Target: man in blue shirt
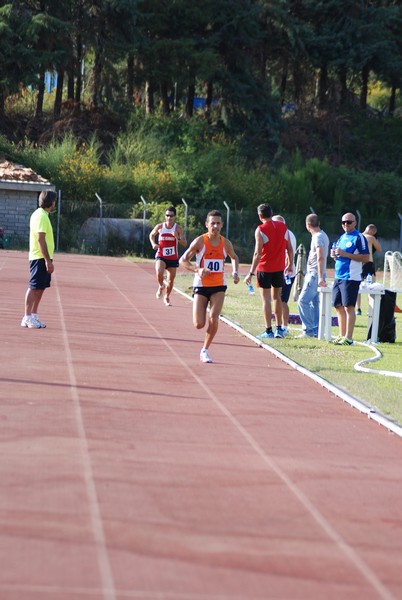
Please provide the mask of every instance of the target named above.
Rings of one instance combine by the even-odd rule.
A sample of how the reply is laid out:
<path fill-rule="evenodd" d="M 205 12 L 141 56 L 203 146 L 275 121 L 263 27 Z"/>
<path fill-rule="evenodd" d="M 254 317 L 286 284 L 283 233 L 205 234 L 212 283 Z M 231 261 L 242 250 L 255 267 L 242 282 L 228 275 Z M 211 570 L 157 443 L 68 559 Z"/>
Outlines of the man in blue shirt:
<path fill-rule="evenodd" d="M 333 304 L 337 312 L 339 328 L 339 334 L 334 343 L 340 345 L 353 345 L 353 334 L 356 318 L 355 307 L 362 275 L 362 265 L 370 260 L 370 255 L 367 241 L 363 234 L 356 230 L 356 217 L 351 213 L 346 213 L 342 218 L 342 225 L 344 232 L 338 240 L 335 247 L 331 251 L 331 257 L 335 259 L 335 280 L 333 290 Z"/>

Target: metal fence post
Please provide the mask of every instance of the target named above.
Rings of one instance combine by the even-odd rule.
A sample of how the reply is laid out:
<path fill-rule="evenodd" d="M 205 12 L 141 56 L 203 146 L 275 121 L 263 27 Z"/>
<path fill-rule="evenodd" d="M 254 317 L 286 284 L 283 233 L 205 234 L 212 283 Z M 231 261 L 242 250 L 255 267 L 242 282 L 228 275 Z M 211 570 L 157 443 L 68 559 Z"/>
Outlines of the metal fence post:
<path fill-rule="evenodd" d="M 142 256 L 144 256 L 145 250 L 145 233 L 146 219 L 147 203 L 143 196 L 141 195 L 140 197 L 143 204 L 144 209 L 143 210 L 143 226 L 142 245 Z"/>
<path fill-rule="evenodd" d="M 103 247 L 103 201 L 101 197 L 96 193 L 95 194 L 95 195 L 99 202 L 99 208 L 100 206 L 99 215 L 99 237 L 100 249 L 104 248 Z"/>
<path fill-rule="evenodd" d="M 188 227 L 188 205 L 184 198 L 181 199 L 185 207 L 185 233 L 187 239 Z"/>
<path fill-rule="evenodd" d="M 58 197 L 57 216 L 57 226 L 56 245 L 56 250 L 58 253 L 59 249 L 60 229 L 60 225 L 61 205 L 61 190 L 58 190 Z"/>
<path fill-rule="evenodd" d="M 223 203 L 226 209 L 227 209 L 226 228 L 226 238 L 229 238 L 229 228 L 230 212 L 230 208 L 225 200 Z"/>
<path fill-rule="evenodd" d="M 361 215 L 359 210 L 357 209 L 356 208 L 356 213 L 358 217 L 357 228 L 358 231 L 360 231 L 361 221 Z"/>

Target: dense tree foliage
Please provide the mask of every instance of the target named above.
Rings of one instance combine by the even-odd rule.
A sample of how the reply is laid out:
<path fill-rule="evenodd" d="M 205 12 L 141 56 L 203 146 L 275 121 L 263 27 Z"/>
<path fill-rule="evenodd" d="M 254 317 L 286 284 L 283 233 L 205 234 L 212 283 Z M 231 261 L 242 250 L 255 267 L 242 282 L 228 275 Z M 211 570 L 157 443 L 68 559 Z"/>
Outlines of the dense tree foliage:
<path fill-rule="evenodd" d="M 58 116 L 63 96 L 78 104 L 89 97 L 94 106 L 142 102 L 151 113 L 159 106 L 167 116 L 173 110 L 181 110 L 185 116 L 192 117 L 195 95 L 205 99 L 205 111 L 209 116 L 213 101 L 219 104 L 219 118 L 231 127 L 274 129 L 281 103 L 292 101 L 298 106 L 314 105 L 323 108 L 331 104 L 337 107 L 357 99 L 362 108 L 366 107 L 368 79 L 385 81 L 391 88 L 389 112 L 393 113 L 396 95 L 402 87 L 402 7 L 399 0 L 206 0 L 196 3 L 189 0 L 67 0 L 15 0 L 11 2 L 0 0 L 0 114 L 4 112 L 5 100 L 27 84 L 37 85 L 36 117 L 42 116 L 44 70 L 55 69 L 59 76 L 54 111 Z"/>

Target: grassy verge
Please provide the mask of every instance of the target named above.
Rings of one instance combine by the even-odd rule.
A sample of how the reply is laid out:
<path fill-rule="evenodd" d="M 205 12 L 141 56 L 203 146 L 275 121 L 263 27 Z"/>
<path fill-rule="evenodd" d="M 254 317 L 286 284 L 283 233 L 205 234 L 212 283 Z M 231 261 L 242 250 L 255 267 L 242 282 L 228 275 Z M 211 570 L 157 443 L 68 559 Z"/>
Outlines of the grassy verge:
<path fill-rule="evenodd" d="M 349 347 L 335 346 L 325 341 L 314 339 L 297 339 L 296 336 L 301 333 L 301 326 L 290 325 L 290 336 L 282 340 L 267 340 L 265 341 L 299 364 L 371 406 L 377 411 L 402 425 L 402 378 L 358 372 L 354 368 L 355 363 L 375 356 L 371 346 L 359 344 Z M 238 324 L 253 335 L 260 333 L 264 330 L 260 297 L 257 290 L 255 295 L 250 296 L 245 285 L 241 280 L 237 287 L 228 276 L 228 289 L 222 314 Z M 397 341 L 393 344 L 382 344 L 375 346 L 382 354 L 381 360 L 364 365 L 372 370 L 402 372 L 401 350 L 402 328 L 402 314 L 396 313 L 397 333 Z M 365 342 L 367 335 L 367 295 L 362 295 L 362 317 L 357 317 L 354 338 L 358 342 Z M 192 276 L 179 270 L 175 282 L 176 287 L 191 294 Z M 297 304 L 291 300 L 290 305 L 290 313 L 298 313 Z M 337 327 L 333 327 L 333 336 L 337 335 Z M 399 295 L 398 302 L 402 303 Z"/>

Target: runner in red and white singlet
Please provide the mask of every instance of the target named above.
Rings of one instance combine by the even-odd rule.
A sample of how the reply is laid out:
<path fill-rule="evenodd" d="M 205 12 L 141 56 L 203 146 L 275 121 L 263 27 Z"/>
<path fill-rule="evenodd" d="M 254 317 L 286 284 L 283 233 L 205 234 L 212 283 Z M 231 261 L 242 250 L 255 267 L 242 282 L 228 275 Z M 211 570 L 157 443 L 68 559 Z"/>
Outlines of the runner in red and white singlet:
<path fill-rule="evenodd" d="M 165 222 L 159 224 L 154 227 L 149 236 L 151 244 L 156 253 L 155 257 L 156 261 L 155 265 L 158 288 L 156 295 L 157 299 L 161 298 L 165 291 L 164 301 L 166 306 L 171 306 L 170 295 L 173 286 L 177 268 L 179 264 L 178 244 L 185 246 L 187 245 L 186 237 L 181 226 L 175 223 L 176 211 L 175 207 L 171 206 L 165 210 Z M 165 282 L 165 272 L 166 274 L 166 285 Z M 158 242 L 155 241 L 158 236 Z"/>

